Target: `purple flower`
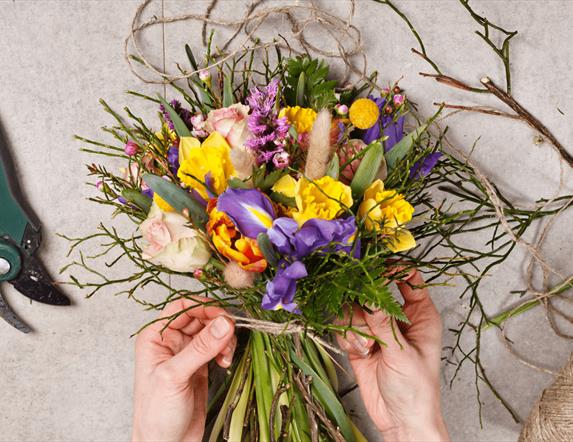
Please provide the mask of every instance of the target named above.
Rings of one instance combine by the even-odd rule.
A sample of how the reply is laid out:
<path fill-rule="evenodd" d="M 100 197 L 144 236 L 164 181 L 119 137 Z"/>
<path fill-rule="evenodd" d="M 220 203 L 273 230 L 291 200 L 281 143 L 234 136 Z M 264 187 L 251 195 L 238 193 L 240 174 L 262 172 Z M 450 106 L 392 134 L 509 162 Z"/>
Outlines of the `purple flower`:
<path fill-rule="evenodd" d="M 179 168 L 179 148 L 176 146 L 172 146 L 168 149 L 167 158 L 168 162 L 170 166 L 171 171 L 176 175 Z"/>
<path fill-rule="evenodd" d="M 191 118 L 193 117 L 192 113 L 188 110 L 182 107 L 181 103 L 177 100 L 172 100 L 170 103 L 171 106 L 175 111 L 181 118 L 188 128 L 190 129 L 194 126 L 191 123 Z M 160 105 L 160 110 L 162 113 L 165 121 L 168 125 L 171 130 L 176 130 L 169 114 L 163 105 Z"/>
<path fill-rule="evenodd" d="M 378 122 L 373 126 L 364 132 L 362 138 L 365 143 L 369 144 L 379 139 L 383 136 L 387 136 L 388 138 L 384 143 L 385 150 L 386 152 L 390 150 L 403 138 L 404 132 L 404 116 L 400 116 L 395 122 L 392 115 L 388 115 L 384 111 L 386 100 L 380 97 L 376 98 L 369 96 L 377 105 L 380 111 L 380 116 Z"/>
<path fill-rule="evenodd" d="M 266 293 L 263 298 L 261 305 L 263 309 L 270 310 L 277 310 L 282 308 L 293 313 L 300 313 L 294 300 L 296 290 L 297 280 L 309 276 L 305 266 L 301 261 L 296 261 L 290 264 L 284 260 L 279 263 L 279 267 L 273 280 L 268 282 L 266 286 Z"/>
<path fill-rule="evenodd" d="M 333 253 L 337 252 L 352 253 L 356 231 L 356 224 L 354 216 L 343 219 L 327 220 L 315 218 L 308 220 L 299 230 L 297 222 L 290 218 L 282 217 L 275 220 L 267 233 L 271 242 L 281 255 L 297 259 L 301 259 L 316 251 L 327 253 Z M 360 255 L 359 244 L 355 246 L 354 255 L 357 259 Z"/>
<path fill-rule="evenodd" d="M 228 188 L 224 193 L 219 196 L 217 203 L 217 209 L 222 212 L 226 213 L 231 219 L 241 234 L 249 238 L 256 239 L 260 233 L 265 233 L 271 227 L 276 215 L 270 199 L 264 194 L 256 189 L 238 189 Z"/>
<path fill-rule="evenodd" d="M 410 179 L 415 179 L 424 177 L 430 174 L 431 171 L 435 166 L 442 155 L 442 152 L 434 152 L 429 154 L 424 158 L 418 161 L 411 167 L 410 172 Z"/>
<path fill-rule="evenodd" d="M 272 161 L 276 155 L 284 152 L 283 146 L 284 140 L 288 133 L 289 125 L 286 117 L 278 118 L 278 114 L 275 108 L 275 104 L 278 92 L 279 84 L 278 80 L 274 78 L 266 87 L 261 90 L 257 88 L 252 89 L 247 100 L 248 105 L 252 111 L 247 120 L 247 124 L 252 136 L 246 143 L 247 147 L 253 150 L 257 156 L 257 160 L 258 164 L 264 164 Z"/>

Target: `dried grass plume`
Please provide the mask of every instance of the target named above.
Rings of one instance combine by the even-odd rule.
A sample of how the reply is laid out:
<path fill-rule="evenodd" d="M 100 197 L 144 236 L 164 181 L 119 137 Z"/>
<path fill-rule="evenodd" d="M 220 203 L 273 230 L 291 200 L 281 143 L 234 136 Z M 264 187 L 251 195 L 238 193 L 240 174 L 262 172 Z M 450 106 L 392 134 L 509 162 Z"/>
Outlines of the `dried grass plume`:
<path fill-rule="evenodd" d="M 305 174 L 308 179 L 315 180 L 321 178 L 326 174 L 327 169 L 331 156 L 331 149 L 330 138 L 331 124 L 332 118 L 329 109 L 322 109 L 318 114 L 316 118 L 312 129 L 309 135 L 309 145 L 305 170 Z"/>

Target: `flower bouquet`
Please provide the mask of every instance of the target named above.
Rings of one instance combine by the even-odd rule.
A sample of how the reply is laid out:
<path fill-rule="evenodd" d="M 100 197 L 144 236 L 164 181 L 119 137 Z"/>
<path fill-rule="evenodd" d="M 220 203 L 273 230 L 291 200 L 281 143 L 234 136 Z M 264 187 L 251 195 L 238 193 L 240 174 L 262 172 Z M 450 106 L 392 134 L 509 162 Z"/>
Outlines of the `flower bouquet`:
<path fill-rule="evenodd" d="M 477 266 L 509 249 L 491 201 L 492 191 L 481 183 L 470 164 L 442 151 L 442 133 L 433 124 L 441 109 L 427 121 L 418 120 L 408 99 L 397 83 L 381 88 L 376 85 L 375 76 L 349 88 L 330 78 L 326 62 L 306 56 L 266 58 L 261 69 L 253 67 L 253 57 L 240 71 L 236 66 L 247 53 L 207 69 L 216 61 L 209 50 L 201 65 L 186 47 L 192 72 L 185 85 L 172 84 L 181 97 L 171 100 L 131 92 L 158 107 L 158 121 L 148 124 L 126 107 L 128 120 L 101 102 L 118 124 L 104 128 L 118 142 L 114 145 L 77 137 L 89 144 L 88 152 L 120 158 L 124 169 L 117 175 L 98 163 L 87 166 L 99 193 L 90 199 L 134 220 L 135 231 L 122 236 L 117 229 L 101 224 L 97 233 L 74 240 L 73 249 L 89 240 L 102 241 L 103 251 L 92 260 L 113 256 L 107 267 L 127 258 L 135 271 L 115 279 L 96 270 L 84 255 L 72 264 L 86 268 L 102 280 L 84 283 L 72 276 L 73 283 L 94 293 L 114 284 L 129 285 L 122 292 L 150 308 L 161 309 L 172 299 L 209 297 L 208 303 L 232 309 L 238 326 L 250 329 L 224 382 L 213 388 L 209 405 L 211 419 L 209 440 L 325 440 L 356 441 L 365 440 L 341 404 L 329 333 L 365 333 L 337 320 L 351 305 L 383 310 L 396 321 L 408 321 L 391 290 L 392 282 L 414 267 L 426 272 L 429 284 L 442 284 L 460 275 L 470 291 L 476 291 L 482 276 Z M 509 208 L 506 215 L 519 235 L 542 213 Z M 458 242 L 458 236 L 481 230 L 493 231 L 488 252 Z M 139 298 L 139 290 L 154 285 L 168 291 L 163 301 L 155 303 Z M 169 276 L 179 275 L 189 279 L 177 288 Z M 391 268 L 393 260 L 400 259 L 400 271 Z M 378 338 L 365 336 L 384 346 Z M 495 197 L 504 198 L 495 188 Z"/>

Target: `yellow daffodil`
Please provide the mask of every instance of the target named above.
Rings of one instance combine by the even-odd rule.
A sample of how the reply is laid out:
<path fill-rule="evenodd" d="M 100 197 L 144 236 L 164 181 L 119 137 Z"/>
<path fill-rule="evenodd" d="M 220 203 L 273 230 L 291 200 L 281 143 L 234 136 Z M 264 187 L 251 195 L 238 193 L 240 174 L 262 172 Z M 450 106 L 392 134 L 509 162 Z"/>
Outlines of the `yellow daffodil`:
<path fill-rule="evenodd" d="M 375 180 L 364 193 L 364 199 L 359 208 L 358 213 L 359 217 L 364 220 L 365 225 L 367 229 L 377 231 L 388 237 L 388 247 L 394 252 L 401 252 L 415 247 L 416 243 L 411 233 L 407 230 L 403 228 L 407 223 L 411 221 L 414 210 L 413 206 L 406 201 L 403 195 L 399 194 L 396 190 L 385 190 L 382 180 Z"/>
<path fill-rule="evenodd" d="M 377 105 L 373 100 L 366 98 L 361 98 L 354 101 L 349 110 L 349 119 L 354 126 L 359 129 L 367 129 L 373 126 L 377 122 L 380 115 L 380 111 Z"/>
<path fill-rule="evenodd" d="M 281 118 L 286 116 L 289 123 L 293 125 L 299 134 L 310 132 L 312 128 L 317 115 L 316 111 L 310 108 L 302 108 L 299 106 L 292 107 L 286 107 L 280 110 L 279 117 Z"/>
<path fill-rule="evenodd" d="M 312 182 L 302 177 L 297 183 L 295 190 L 295 198 L 297 209 L 292 216 L 301 227 L 308 220 L 312 218 L 317 218 L 329 220 L 333 219 L 339 215 L 347 207 L 352 206 L 353 201 L 350 187 L 336 180 L 329 176 L 325 176 Z"/>
<path fill-rule="evenodd" d="M 221 194 L 227 187 L 227 180 L 236 174 L 230 158 L 230 147 L 224 137 L 217 132 L 213 132 L 202 144 L 197 139 L 190 137 L 182 137 L 180 141 L 179 155 L 180 165 L 177 176 L 183 184 L 190 188 L 195 190 L 205 199 Z"/>
<path fill-rule="evenodd" d="M 297 182 L 296 179 L 289 175 L 284 175 L 273 185 L 271 190 L 275 192 L 279 193 L 289 198 L 295 198 Z"/>

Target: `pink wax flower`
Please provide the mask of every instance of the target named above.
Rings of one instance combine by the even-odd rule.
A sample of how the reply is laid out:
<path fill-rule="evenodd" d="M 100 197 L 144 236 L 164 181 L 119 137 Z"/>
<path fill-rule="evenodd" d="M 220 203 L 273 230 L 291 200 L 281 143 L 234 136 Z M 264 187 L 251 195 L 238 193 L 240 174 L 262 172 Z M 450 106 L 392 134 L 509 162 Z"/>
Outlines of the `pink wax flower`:
<path fill-rule="evenodd" d="M 365 142 L 359 139 L 351 139 L 339 150 L 340 162 L 341 167 L 349 161 L 367 146 Z M 362 159 L 357 158 L 345 166 L 341 173 L 340 180 L 348 185 L 351 181 Z"/>
<path fill-rule="evenodd" d="M 125 154 L 129 156 L 133 156 L 136 155 L 139 149 L 138 145 L 134 142 L 134 141 L 130 140 L 125 144 L 124 150 Z"/>

